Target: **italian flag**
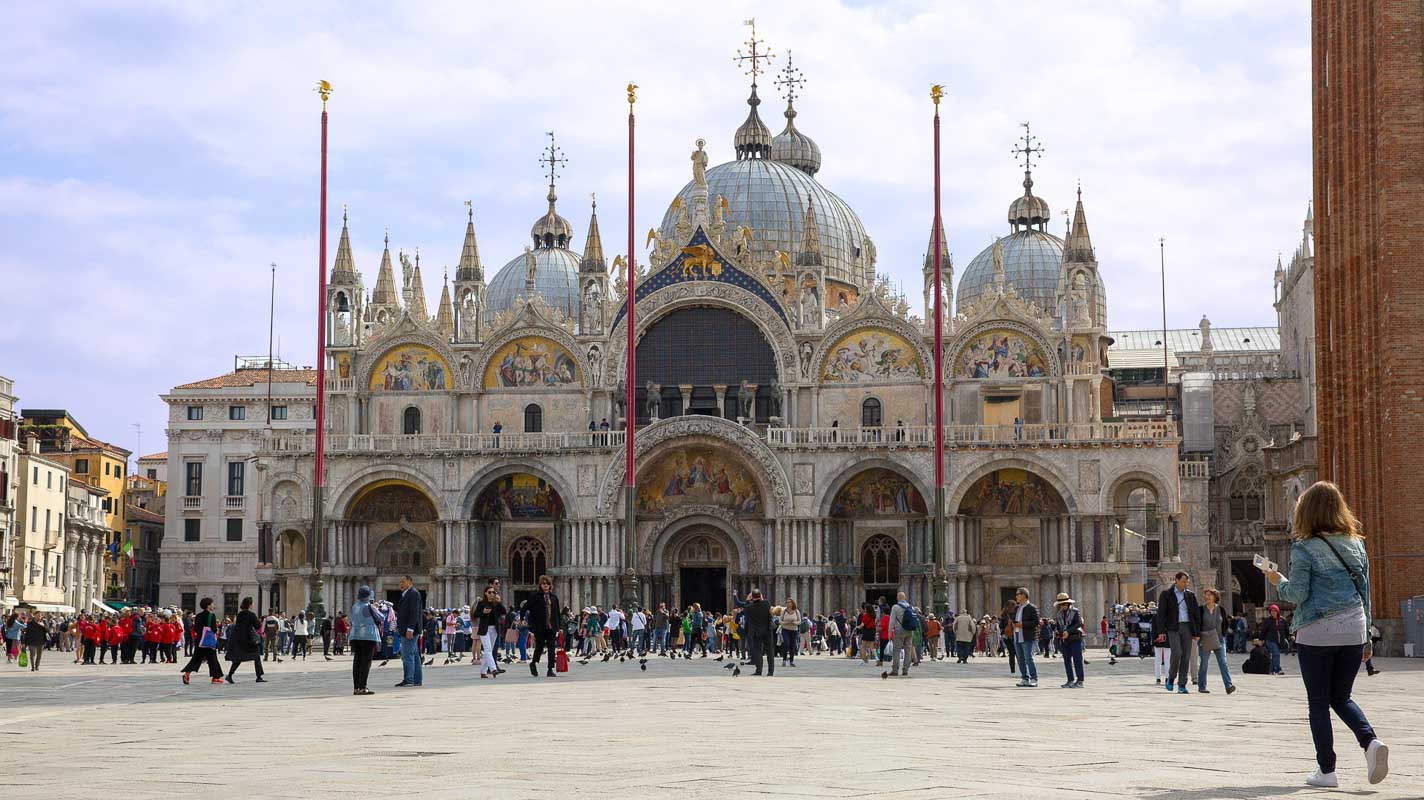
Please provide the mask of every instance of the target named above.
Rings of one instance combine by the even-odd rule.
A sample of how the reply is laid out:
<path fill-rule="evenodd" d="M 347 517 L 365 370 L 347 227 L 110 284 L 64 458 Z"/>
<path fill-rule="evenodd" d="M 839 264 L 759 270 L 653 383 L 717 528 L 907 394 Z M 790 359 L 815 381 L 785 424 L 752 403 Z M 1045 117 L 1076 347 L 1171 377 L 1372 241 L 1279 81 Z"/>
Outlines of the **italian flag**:
<path fill-rule="evenodd" d="M 121 550 L 121 554 L 127 557 L 132 567 L 135 563 L 135 559 L 133 555 L 133 546 L 131 540 L 126 540 Z"/>

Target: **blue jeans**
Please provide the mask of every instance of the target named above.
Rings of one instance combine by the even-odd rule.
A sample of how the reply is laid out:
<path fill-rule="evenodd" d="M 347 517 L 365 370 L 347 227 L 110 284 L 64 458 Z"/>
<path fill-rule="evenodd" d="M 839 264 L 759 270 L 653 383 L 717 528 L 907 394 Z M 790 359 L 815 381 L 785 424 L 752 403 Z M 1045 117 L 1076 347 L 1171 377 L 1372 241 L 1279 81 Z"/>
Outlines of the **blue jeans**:
<path fill-rule="evenodd" d="M 1270 668 L 1272 674 L 1281 673 L 1280 657 L 1281 653 L 1280 646 L 1276 643 L 1268 640 L 1265 644 L 1270 655 L 1271 664 Z"/>
<path fill-rule="evenodd" d="M 1017 654 L 1019 671 L 1022 680 L 1029 681 L 1038 681 L 1036 666 L 1033 661 L 1033 655 L 1035 647 L 1035 642 L 1031 640 L 1025 641 L 1015 641 L 1014 646 Z"/>
<path fill-rule="evenodd" d="M 1214 651 L 1218 667 L 1225 686 L 1230 688 L 1233 684 L 1225 656 L 1226 647 L 1218 647 Z M 1198 687 L 1202 689 L 1206 688 L 1208 665 L 1208 652 L 1199 645 L 1199 665 L 1197 681 Z"/>
<path fill-rule="evenodd" d="M 631 638 L 630 650 L 636 652 L 642 652 L 646 650 L 646 629 L 636 629 L 632 631 Z"/>
<path fill-rule="evenodd" d="M 667 628 L 654 629 L 653 638 L 653 643 L 652 648 L 658 650 L 660 653 L 666 651 L 667 635 Z"/>
<path fill-rule="evenodd" d="M 415 637 L 409 639 L 402 637 L 399 641 L 400 655 L 402 663 L 403 677 L 403 682 L 418 685 L 422 684 L 422 655 L 418 646 L 419 638 Z"/>
<path fill-rule="evenodd" d="M 1363 645 L 1323 647 L 1298 644 L 1298 663 L 1307 694 L 1310 726 L 1320 770 L 1326 773 L 1334 772 L 1336 757 L 1333 747 L 1333 733 L 1330 714 L 1332 709 L 1355 735 L 1360 746 L 1364 749 L 1377 737 L 1362 711 L 1351 699 L 1352 687 L 1361 664 Z"/>
<path fill-rule="evenodd" d="M 797 652 L 799 637 L 799 631 L 782 629 L 780 633 L 782 641 L 782 651 L 781 655 L 783 662 L 788 662 L 794 664 L 794 659 Z"/>
<path fill-rule="evenodd" d="M 1082 682 L 1084 678 L 1083 653 L 1084 646 L 1082 640 L 1059 642 L 1059 650 L 1062 655 L 1068 682 Z"/>

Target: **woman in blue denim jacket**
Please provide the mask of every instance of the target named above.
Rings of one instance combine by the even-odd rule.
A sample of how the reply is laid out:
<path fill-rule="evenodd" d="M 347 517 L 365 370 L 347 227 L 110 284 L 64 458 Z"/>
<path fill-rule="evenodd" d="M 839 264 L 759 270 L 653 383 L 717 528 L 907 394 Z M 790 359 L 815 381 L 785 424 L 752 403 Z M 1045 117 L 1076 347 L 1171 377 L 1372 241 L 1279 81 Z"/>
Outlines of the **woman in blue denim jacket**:
<path fill-rule="evenodd" d="M 362 586 L 358 589 L 356 602 L 352 605 L 348 618 L 352 627 L 349 638 L 353 654 L 353 695 L 370 695 L 375 693 L 366 688 L 370 669 L 387 621 L 385 615 L 371 603 L 373 591 L 367 586 Z"/>
<path fill-rule="evenodd" d="M 1307 692 L 1310 725 L 1319 769 L 1305 783 L 1319 787 L 1337 787 L 1336 762 L 1330 714 L 1332 710 L 1352 731 L 1365 752 L 1369 783 L 1379 783 L 1388 773 L 1388 748 L 1377 736 L 1350 694 L 1361 663 L 1370 657 L 1369 563 L 1360 526 L 1335 484 L 1323 481 L 1313 485 L 1297 501 L 1293 526 L 1294 537 L 1289 579 L 1274 571 L 1265 572 L 1283 600 L 1297 604 L 1290 631 L 1296 636 L 1300 672 Z"/>

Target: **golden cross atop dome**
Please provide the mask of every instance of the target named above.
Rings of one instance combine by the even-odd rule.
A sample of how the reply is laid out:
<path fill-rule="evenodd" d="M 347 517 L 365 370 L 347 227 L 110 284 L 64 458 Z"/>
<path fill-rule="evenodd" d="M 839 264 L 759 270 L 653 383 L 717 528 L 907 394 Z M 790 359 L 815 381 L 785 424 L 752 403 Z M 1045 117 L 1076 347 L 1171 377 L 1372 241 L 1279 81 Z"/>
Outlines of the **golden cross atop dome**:
<path fill-rule="evenodd" d="M 550 140 L 540 159 L 541 164 L 547 165 L 547 176 L 552 189 L 558 174 L 557 169 L 559 165 L 567 163 L 567 159 L 563 155 L 563 149 L 556 147 L 555 134 L 552 130 L 546 133 Z"/>
<path fill-rule="evenodd" d="M 774 83 L 782 92 L 788 103 L 792 103 L 798 96 L 798 89 L 805 84 L 806 80 L 799 69 L 794 67 L 792 61 L 792 52 L 788 49 L 785 66 L 781 69 L 781 76 L 775 79 Z"/>
<path fill-rule="evenodd" d="M 1011 152 L 1017 157 L 1022 155 L 1025 172 L 1031 170 L 1033 164 L 1033 160 L 1043 153 L 1044 149 L 1037 144 L 1037 138 L 1032 136 L 1029 122 L 1019 123 L 1026 131 L 1020 139 L 1022 147 L 1016 146 Z"/>
<path fill-rule="evenodd" d="M 753 87 L 757 82 L 757 76 L 767 71 L 759 63 L 764 60 L 769 61 L 775 58 L 775 54 L 769 50 L 763 51 L 765 47 L 765 42 L 757 37 L 755 18 L 745 20 L 744 24 L 752 28 L 750 37 L 744 44 L 746 52 L 739 48 L 733 60 L 740 65 L 749 65 L 744 67 L 746 74 L 751 75 Z"/>

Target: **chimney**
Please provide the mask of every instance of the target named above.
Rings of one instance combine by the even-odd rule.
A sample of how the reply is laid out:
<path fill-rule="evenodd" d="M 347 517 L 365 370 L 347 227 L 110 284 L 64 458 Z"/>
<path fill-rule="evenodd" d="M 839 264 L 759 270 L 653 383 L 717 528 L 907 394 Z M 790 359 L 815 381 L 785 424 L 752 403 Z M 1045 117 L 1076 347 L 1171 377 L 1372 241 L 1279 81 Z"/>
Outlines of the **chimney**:
<path fill-rule="evenodd" d="M 25 440 L 25 446 L 26 452 L 34 456 L 40 452 L 38 435 L 35 431 L 31 430 L 26 433 Z"/>

